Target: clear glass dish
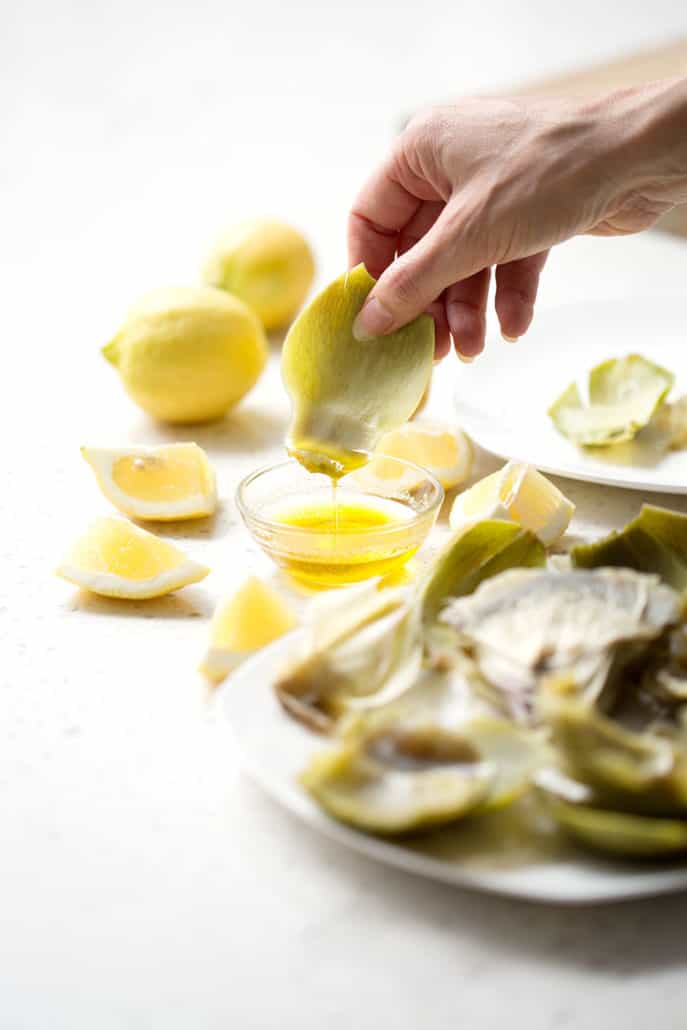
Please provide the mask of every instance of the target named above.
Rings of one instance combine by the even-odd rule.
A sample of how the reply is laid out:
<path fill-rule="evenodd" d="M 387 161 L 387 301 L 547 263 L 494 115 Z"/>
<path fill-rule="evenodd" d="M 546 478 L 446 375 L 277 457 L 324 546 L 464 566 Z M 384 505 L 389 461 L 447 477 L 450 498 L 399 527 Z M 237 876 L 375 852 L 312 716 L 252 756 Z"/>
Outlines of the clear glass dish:
<path fill-rule="evenodd" d="M 420 547 L 434 524 L 443 499 L 443 488 L 427 470 L 401 459 L 379 456 L 362 468 L 342 478 L 335 486 L 327 476 L 309 473 L 293 459 L 259 469 L 245 478 L 237 488 L 236 499 L 240 514 L 253 538 L 274 561 L 300 580 L 316 586 L 333 587 L 387 574 L 403 565 Z"/>

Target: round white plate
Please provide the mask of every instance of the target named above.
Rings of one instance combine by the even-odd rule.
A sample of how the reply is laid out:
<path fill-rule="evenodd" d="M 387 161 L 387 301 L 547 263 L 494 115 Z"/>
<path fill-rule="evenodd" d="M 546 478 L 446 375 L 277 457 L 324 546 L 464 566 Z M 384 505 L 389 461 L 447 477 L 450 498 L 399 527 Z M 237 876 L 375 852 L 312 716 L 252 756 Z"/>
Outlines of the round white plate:
<path fill-rule="evenodd" d="M 488 339 L 485 351 L 471 366 L 461 367 L 455 392 L 455 403 L 460 424 L 481 447 L 502 457 L 535 464 L 540 470 L 566 477 L 653 492 L 687 493 L 687 450 L 662 455 L 652 445 L 651 430 L 643 431 L 634 442 L 584 452 L 558 433 L 546 412 L 550 405 L 572 380 L 580 380 L 593 366 L 606 359 L 637 352 L 672 371 L 676 378 L 673 396 L 687 392 L 687 313 L 684 298 L 665 297 L 652 300 L 625 299 L 573 305 L 537 312 L 528 334 L 515 344 L 505 342 L 499 337 Z"/>
<path fill-rule="evenodd" d="M 334 840 L 376 860 L 422 876 L 455 885 L 539 901 L 575 904 L 618 900 L 687 889 L 687 863 L 633 864 L 596 858 L 571 846 L 557 835 L 542 832 L 539 840 L 521 830 L 507 812 L 404 842 L 387 841 L 368 836 L 331 819 L 316 806 L 298 784 L 297 777 L 312 755 L 327 746 L 326 739 L 309 732 L 282 713 L 271 686 L 296 642 L 298 630 L 265 649 L 235 672 L 222 689 L 222 698 L 246 772 L 272 797 L 316 830 Z"/>

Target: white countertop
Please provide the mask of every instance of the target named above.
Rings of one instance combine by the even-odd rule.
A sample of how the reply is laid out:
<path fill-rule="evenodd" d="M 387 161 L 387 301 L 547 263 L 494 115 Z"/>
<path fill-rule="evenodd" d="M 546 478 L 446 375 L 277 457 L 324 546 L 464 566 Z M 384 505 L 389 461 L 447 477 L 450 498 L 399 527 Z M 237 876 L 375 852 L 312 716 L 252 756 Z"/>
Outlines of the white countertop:
<path fill-rule="evenodd" d="M 430 99 L 505 84 L 665 38 L 687 27 L 687 18 L 671 0 L 645 5 L 579 2 L 554 20 L 547 2 L 529 3 L 527 16 L 504 1 L 471 8 L 441 3 L 422 15 L 409 6 L 262 4 L 235 10 L 230 3 L 44 3 L 5 13 L 0 48 L 0 194 L 4 437 L 0 551 L 0 1024 L 3 1030 L 321 1030 L 446 1028 L 552 1030 L 677 1029 L 687 1000 L 687 895 L 604 908 L 571 910 L 501 900 L 423 882 L 340 850 L 295 822 L 242 778 L 220 709 L 196 673 L 213 604 L 249 569 L 268 569 L 240 527 L 231 497 L 239 476 L 279 452 L 286 411 L 275 364 L 240 408 L 222 423 L 192 432 L 216 461 L 223 507 L 211 525 L 170 527 L 169 534 L 214 570 L 205 583 L 160 601 L 134 606 L 79 595 L 50 574 L 62 551 L 95 514 L 108 510 L 78 452 L 79 443 L 173 440 L 134 408 L 98 352 L 131 300 L 155 284 L 193 282 L 204 247 L 223 225 L 251 213 L 276 213 L 304 226 L 318 251 L 321 283 L 342 269 L 346 205 L 403 111 Z M 660 293 L 685 292 L 687 245 L 657 234 L 619 240 L 580 239 L 555 251 L 543 277 L 541 304 L 612 295 L 629 305 L 660 303 Z M 565 483 L 579 510 L 575 528 L 584 532 L 622 524 L 639 507 L 639 494 Z M 435 414 L 450 415 L 445 397 L 453 376 L 470 372 L 450 361 L 431 400 Z M 496 465 L 483 455 L 481 472 Z"/>

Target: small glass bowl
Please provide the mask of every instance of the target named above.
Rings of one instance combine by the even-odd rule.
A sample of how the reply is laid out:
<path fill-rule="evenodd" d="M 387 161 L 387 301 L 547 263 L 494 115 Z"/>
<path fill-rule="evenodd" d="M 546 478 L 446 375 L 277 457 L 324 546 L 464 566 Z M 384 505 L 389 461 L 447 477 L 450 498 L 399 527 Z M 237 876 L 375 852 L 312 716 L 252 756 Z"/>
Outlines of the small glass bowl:
<path fill-rule="evenodd" d="M 420 547 L 434 524 L 444 496 L 440 483 L 426 469 L 397 458 L 377 456 L 363 467 L 339 480 L 335 488 L 328 476 L 308 472 L 294 459 L 263 467 L 249 475 L 239 484 L 236 495 L 238 509 L 250 533 L 270 558 L 297 578 L 313 586 L 335 587 L 387 574 L 403 565 Z M 359 508 L 380 512 L 389 520 L 382 524 L 362 527 L 347 525 L 344 517 L 338 528 L 289 525 L 286 518 L 327 507 L 331 512 L 334 498 L 342 511 Z"/>

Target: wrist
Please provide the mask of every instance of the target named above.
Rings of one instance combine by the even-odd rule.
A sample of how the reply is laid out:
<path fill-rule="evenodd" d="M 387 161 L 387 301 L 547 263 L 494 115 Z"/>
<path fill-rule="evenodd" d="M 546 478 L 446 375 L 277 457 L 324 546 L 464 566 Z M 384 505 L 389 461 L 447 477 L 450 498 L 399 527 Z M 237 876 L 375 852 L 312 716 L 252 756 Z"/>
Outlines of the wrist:
<path fill-rule="evenodd" d="M 687 78 L 649 83 L 615 92 L 591 107 L 596 118 L 605 159 L 611 162 L 616 180 L 624 189 L 647 196 L 659 196 L 666 202 L 677 204 L 687 201 Z"/>

